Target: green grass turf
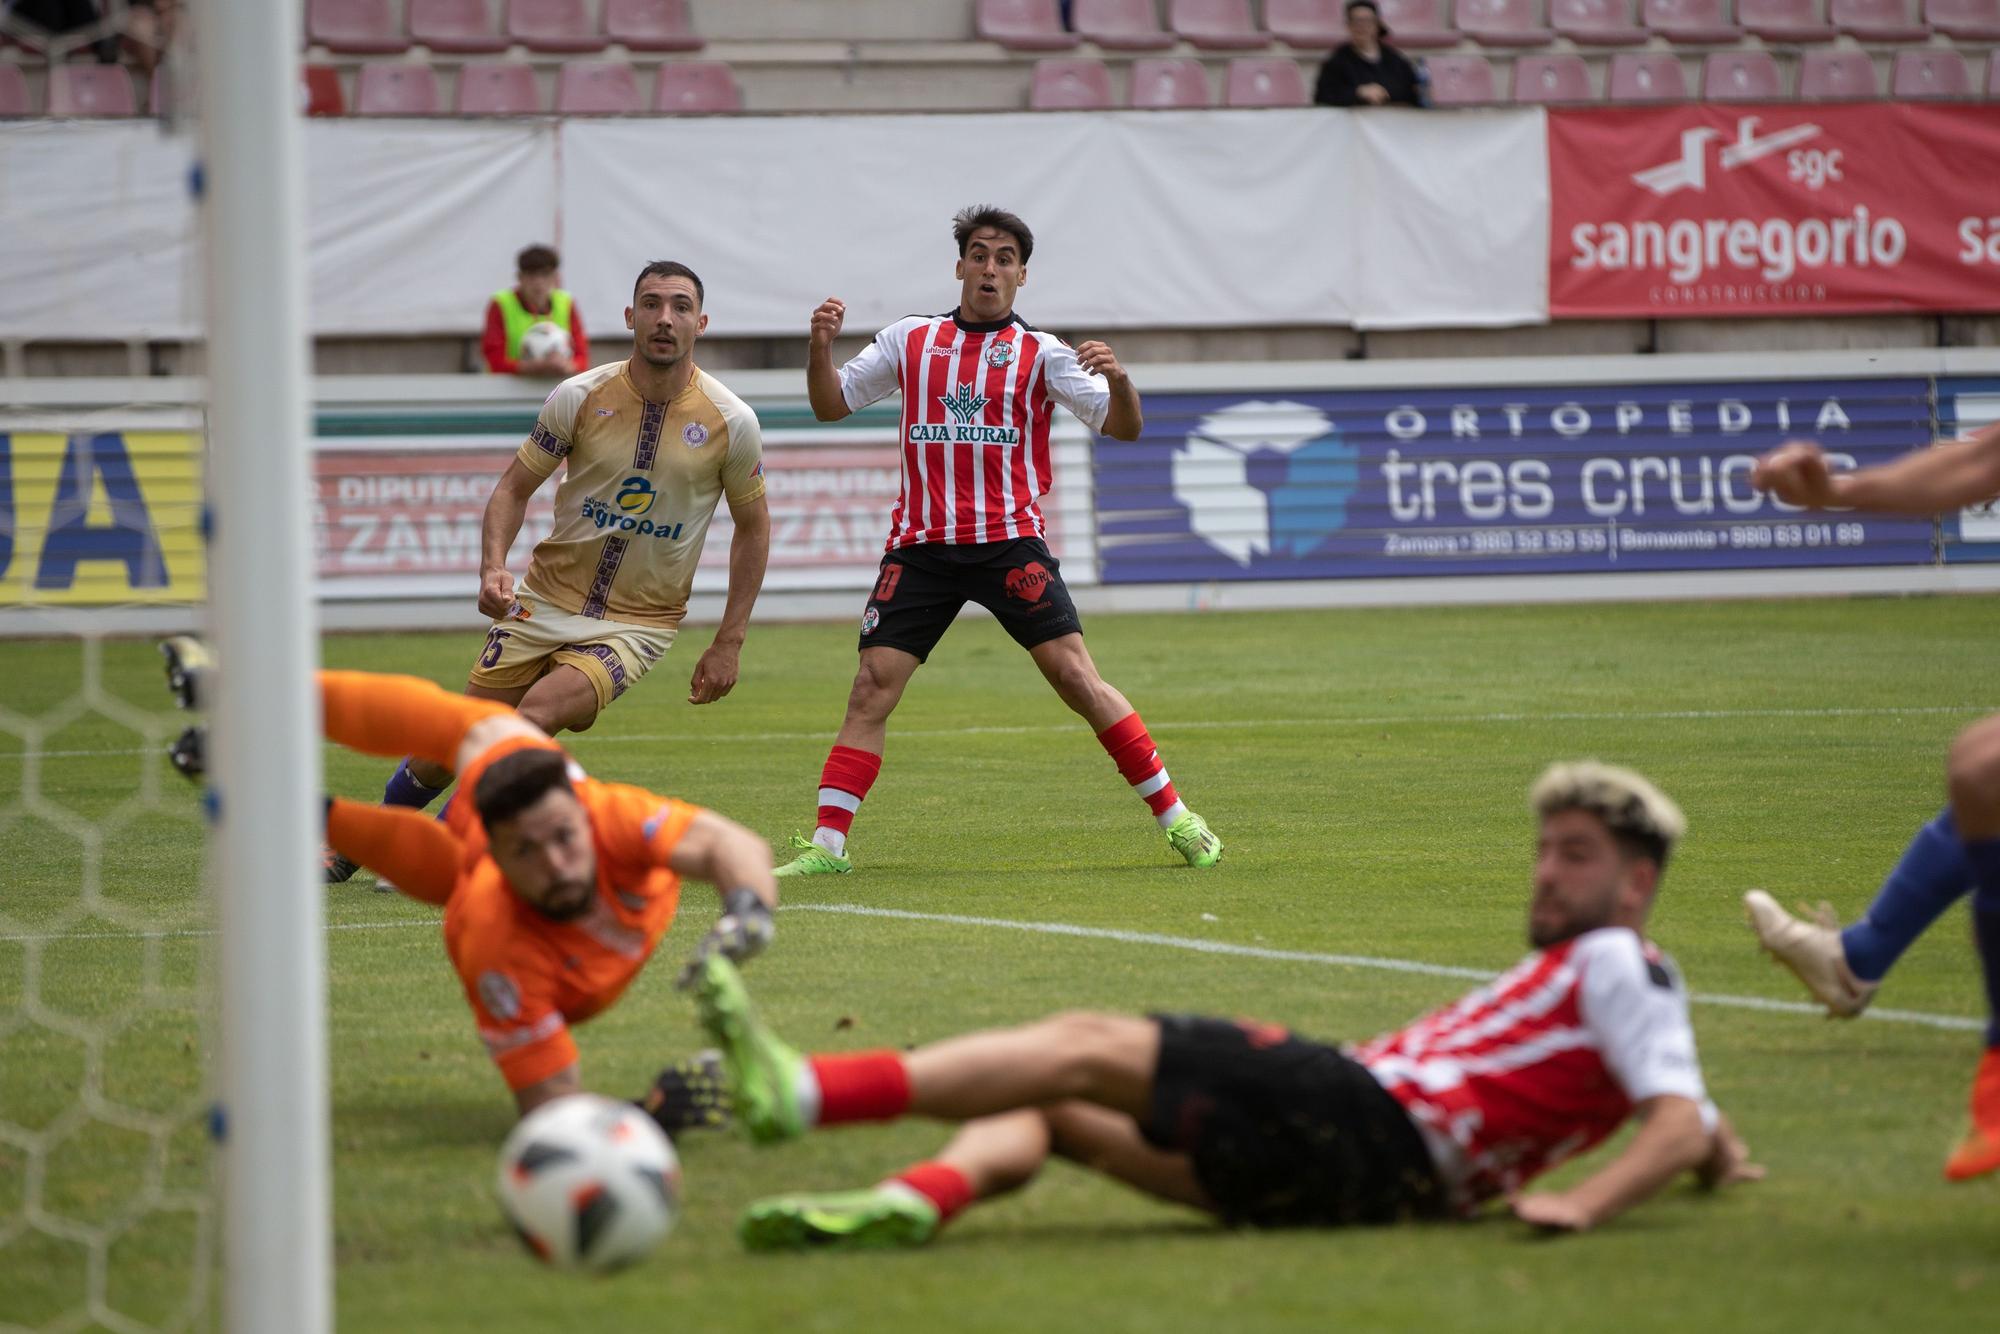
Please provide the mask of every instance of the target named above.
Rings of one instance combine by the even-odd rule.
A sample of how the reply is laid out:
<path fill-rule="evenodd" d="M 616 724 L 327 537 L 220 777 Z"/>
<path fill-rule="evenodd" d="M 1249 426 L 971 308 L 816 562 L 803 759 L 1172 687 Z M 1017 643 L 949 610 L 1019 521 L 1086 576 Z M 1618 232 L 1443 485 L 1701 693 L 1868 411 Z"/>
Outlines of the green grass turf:
<path fill-rule="evenodd" d="M 1959 599 L 1094 617 L 1089 642 L 1102 668 L 1141 708 L 1183 793 L 1229 843 L 1221 868 L 1183 869 L 1099 750 L 991 621 L 957 627 L 895 716 L 885 769 L 856 827 L 854 877 L 788 885 L 790 901 L 1065 923 L 1500 970 L 1520 956 L 1531 831 L 1524 789 L 1546 761 L 1588 754 L 1641 766 L 1686 806 L 1693 828 L 1653 923 L 1698 992 L 1798 1000 L 1798 987 L 1753 949 L 1737 901 L 1750 884 L 1858 913 L 1913 829 L 1941 804 L 1943 747 L 1958 728 L 2000 704 L 1991 670 L 2000 601 Z M 1960 1128 L 1976 1034 L 1700 1005 L 1694 1015 L 1711 1088 L 1772 1172 L 1769 1181 L 1714 1199 L 1682 1187 L 1595 1235 L 1544 1242 L 1509 1221 L 1350 1233 L 1231 1234 L 1058 1163 L 1027 1191 L 974 1212 L 922 1254 L 751 1258 L 733 1240 L 736 1213 L 759 1194 L 863 1185 L 935 1148 L 944 1131 L 924 1123 L 846 1130 L 763 1151 L 717 1135 L 685 1137 L 685 1220 L 652 1260 L 612 1280 L 577 1280 L 533 1266 L 501 1224 L 488 1184 L 511 1104 L 477 1044 L 428 909 L 357 885 L 269 887 L 327 898 L 339 1322 L 342 1330 L 831 1329 L 1877 1330 L 1983 1328 L 2000 1298 L 2000 1181 L 1946 1187 L 1938 1167 Z M 142 1181 L 199 1189 L 206 1169 L 198 1118 L 202 936 L 132 940 L 133 927 L 201 928 L 200 826 L 191 795 L 139 748 L 172 735 L 149 644 L 0 644 L 0 753 L 36 744 L 40 766 L 0 754 L 0 935 L 65 938 L 0 941 L 0 1122 L 41 1128 L 77 1105 L 94 1038 L 105 1097 L 179 1129 L 160 1139 L 92 1119 L 49 1154 L 37 1191 L 49 1211 L 114 1222 Z M 907 920 L 790 911 L 748 979 L 778 1027 L 806 1046 L 902 1045 L 1075 1006 L 1255 1014 L 1330 1038 L 1369 1036 L 1461 993 L 1449 978 Z M 851 627 L 756 627 L 736 695 L 703 710 L 683 703 L 699 632 L 572 746 L 596 773 L 701 800 L 772 836 L 810 827 L 816 778 L 853 669 Z M 698 887 L 652 968 L 580 1037 L 588 1085 L 628 1096 L 696 1035 L 671 973 L 714 910 Z M 21 1225 L 31 1177 L 20 1134 L 0 1129 L 0 1321 L 37 1325 L 75 1307 L 86 1281 L 80 1245 Z M 112 1251 L 112 1303 L 145 1318 L 170 1312 L 190 1281 L 190 1215 L 148 1212 Z M 1962 911 L 1918 943 L 1883 993 L 1883 1006 L 1968 1018 L 1982 1009 Z M 413 672 L 456 686 L 478 642 L 458 635 L 329 637 L 329 665 Z M 334 790 L 373 796 L 388 765 L 329 751 Z M 79 682 L 113 705 L 80 710 Z"/>

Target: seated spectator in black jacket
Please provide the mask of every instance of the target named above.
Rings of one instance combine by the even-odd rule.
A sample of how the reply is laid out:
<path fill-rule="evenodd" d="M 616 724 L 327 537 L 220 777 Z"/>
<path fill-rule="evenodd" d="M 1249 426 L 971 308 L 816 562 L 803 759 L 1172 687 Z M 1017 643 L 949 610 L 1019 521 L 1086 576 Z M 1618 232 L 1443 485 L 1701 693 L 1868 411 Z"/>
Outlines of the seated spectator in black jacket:
<path fill-rule="evenodd" d="M 1342 106 L 1420 105 L 1417 71 L 1409 59 L 1381 39 L 1390 35 L 1373 0 L 1351 0 L 1345 10 L 1351 42 L 1338 47 L 1323 65 L 1317 79 L 1314 101 L 1319 105 Z"/>

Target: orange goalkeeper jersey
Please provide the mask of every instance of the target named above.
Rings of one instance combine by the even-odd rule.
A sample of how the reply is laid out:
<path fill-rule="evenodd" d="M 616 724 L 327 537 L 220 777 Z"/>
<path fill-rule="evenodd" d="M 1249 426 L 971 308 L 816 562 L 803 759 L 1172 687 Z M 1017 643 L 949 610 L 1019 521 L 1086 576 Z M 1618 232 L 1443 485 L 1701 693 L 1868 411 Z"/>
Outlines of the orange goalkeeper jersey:
<path fill-rule="evenodd" d="M 639 787 L 596 781 L 572 766 L 574 788 L 589 815 L 597 861 L 597 891 L 589 911 L 572 921 L 553 921 L 516 895 L 487 851 L 487 837 L 466 795 L 453 804 L 446 818 L 465 851 L 460 872 L 445 909 L 445 942 L 475 1016 L 480 1037 L 513 1090 L 547 1079 L 578 1059 L 569 1028 L 612 1005 L 636 975 L 674 919 L 680 880 L 664 863 L 700 807 L 658 796 Z M 512 750 L 553 743 L 524 737 L 501 742 L 481 755 L 457 781 L 462 794 L 470 794 L 487 765 Z"/>

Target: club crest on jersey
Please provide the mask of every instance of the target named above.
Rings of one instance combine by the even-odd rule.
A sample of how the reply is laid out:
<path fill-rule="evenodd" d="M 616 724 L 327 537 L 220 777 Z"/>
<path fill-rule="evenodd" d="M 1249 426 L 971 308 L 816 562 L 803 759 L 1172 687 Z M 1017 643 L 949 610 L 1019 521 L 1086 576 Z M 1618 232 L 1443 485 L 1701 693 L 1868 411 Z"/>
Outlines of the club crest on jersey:
<path fill-rule="evenodd" d="M 878 627 L 880 621 L 880 614 L 877 608 L 871 606 L 866 608 L 861 619 L 861 635 L 866 636 L 870 634 Z"/>
<path fill-rule="evenodd" d="M 1012 341 L 1000 341 L 990 346 L 985 355 L 985 361 L 990 367 L 1003 368 L 1012 364 L 1016 358 L 1016 348 Z"/>
<path fill-rule="evenodd" d="M 508 974 L 495 970 L 488 970 L 479 975 L 477 988 L 482 1004 L 494 1018 L 508 1022 L 518 1017 L 521 1010 L 521 999 L 517 986 Z"/>
<path fill-rule="evenodd" d="M 683 428 L 682 437 L 685 443 L 691 448 L 699 448 L 706 444 L 710 436 L 707 430 L 700 422 L 690 422 Z"/>

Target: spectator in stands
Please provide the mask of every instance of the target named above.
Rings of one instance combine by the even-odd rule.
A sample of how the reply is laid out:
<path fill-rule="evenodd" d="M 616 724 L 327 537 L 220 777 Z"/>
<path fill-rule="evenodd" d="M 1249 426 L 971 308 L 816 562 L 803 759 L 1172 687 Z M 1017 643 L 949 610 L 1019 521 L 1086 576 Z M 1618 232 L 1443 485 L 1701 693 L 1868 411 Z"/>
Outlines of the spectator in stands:
<path fill-rule="evenodd" d="M 0 11 L 11 17 L 36 26 L 55 37 L 99 27 L 107 15 L 99 0 L 14 0 L 10 3 L 0 0 Z M 108 35 L 89 43 L 89 48 L 102 64 L 117 63 L 119 42 L 115 35 Z"/>
<path fill-rule="evenodd" d="M 1394 105 L 1421 106 L 1418 73 L 1409 59 L 1382 40 L 1390 35 L 1373 0 L 1350 0 L 1345 11 L 1351 41 L 1338 47 L 1319 70 L 1314 99 L 1317 104 L 1344 107 Z"/>
<path fill-rule="evenodd" d="M 571 294 L 560 288 L 559 257 L 553 247 L 537 244 L 524 248 L 517 257 L 517 286 L 494 293 L 486 311 L 481 347 L 490 372 L 562 379 L 590 368 L 588 345 L 581 317 Z M 528 360 L 521 357 L 522 341 L 531 326 L 547 322 L 568 330 L 572 350 L 568 357 L 554 351 Z"/>
<path fill-rule="evenodd" d="M 124 50 L 129 61 L 139 72 L 150 77 L 164 58 L 174 35 L 181 8 L 179 0 L 130 0 L 124 22 Z"/>

